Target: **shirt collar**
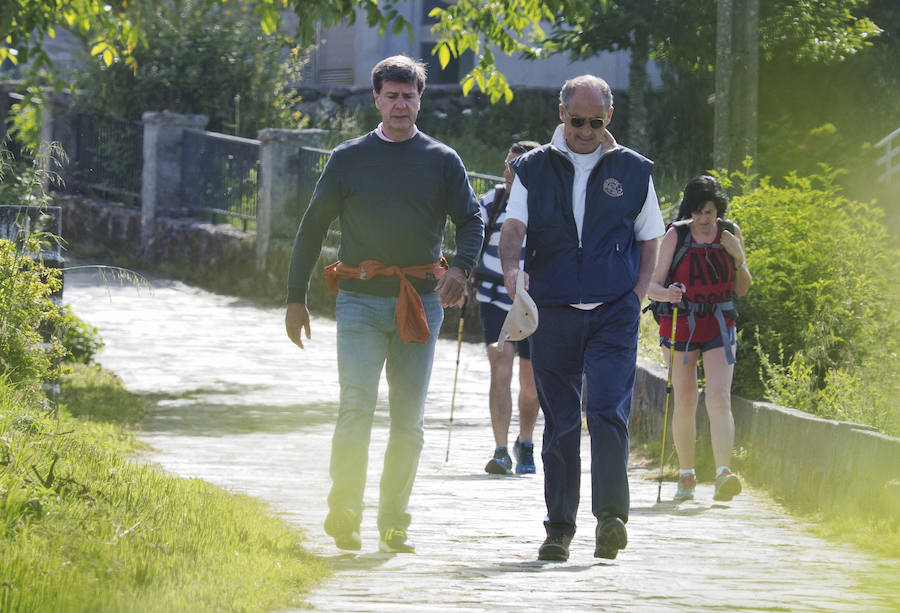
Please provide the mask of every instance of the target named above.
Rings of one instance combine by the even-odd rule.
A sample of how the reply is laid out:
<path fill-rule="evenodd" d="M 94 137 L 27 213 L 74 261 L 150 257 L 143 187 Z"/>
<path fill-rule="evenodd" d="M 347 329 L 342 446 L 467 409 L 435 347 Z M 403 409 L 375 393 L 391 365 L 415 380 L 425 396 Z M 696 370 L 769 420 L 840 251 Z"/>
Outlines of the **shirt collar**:
<path fill-rule="evenodd" d="M 380 122 L 377 127 L 375 131 L 376 135 L 384 141 L 389 142 L 405 142 L 403 141 L 396 141 L 386 136 L 383 130 L 383 122 Z M 414 124 L 413 128 L 413 132 L 410 139 L 416 136 L 418 132 L 418 128 Z"/>
<path fill-rule="evenodd" d="M 575 156 L 585 155 L 588 156 L 599 154 L 598 157 L 619 149 L 619 145 L 611 133 L 605 128 L 601 140 L 600 147 L 590 154 L 576 154 L 570 151 L 566 143 L 564 134 L 565 124 L 559 124 L 555 130 L 551 140 L 551 144 L 562 152 L 574 162 L 577 158 Z"/>

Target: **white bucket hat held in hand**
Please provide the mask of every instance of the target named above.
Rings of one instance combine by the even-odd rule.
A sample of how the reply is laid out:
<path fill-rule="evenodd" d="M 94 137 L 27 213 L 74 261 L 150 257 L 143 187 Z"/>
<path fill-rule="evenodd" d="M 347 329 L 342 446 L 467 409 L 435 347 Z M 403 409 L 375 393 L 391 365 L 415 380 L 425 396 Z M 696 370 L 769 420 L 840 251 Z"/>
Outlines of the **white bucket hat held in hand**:
<path fill-rule="evenodd" d="M 503 323 L 496 346 L 498 350 L 502 350 L 505 340 L 518 341 L 523 340 L 535 332 L 538 326 L 538 310 L 536 305 L 525 289 L 525 272 L 519 269 L 516 281 L 516 293 L 511 307 Z"/>

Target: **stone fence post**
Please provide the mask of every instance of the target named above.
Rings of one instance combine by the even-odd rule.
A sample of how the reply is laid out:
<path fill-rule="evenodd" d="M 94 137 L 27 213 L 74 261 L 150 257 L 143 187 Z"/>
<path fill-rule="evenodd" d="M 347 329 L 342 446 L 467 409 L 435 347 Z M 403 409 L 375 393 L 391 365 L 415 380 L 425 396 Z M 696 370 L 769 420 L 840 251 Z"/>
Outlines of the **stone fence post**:
<path fill-rule="evenodd" d="M 41 121 L 39 140 L 41 145 L 47 145 L 51 143 L 59 143 L 67 155 L 73 155 L 76 147 L 76 136 L 75 129 L 70 119 L 69 111 L 74 95 L 69 91 L 57 92 L 44 87 L 41 91 L 41 103 L 40 107 Z M 25 94 L 23 81 L 7 81 L 0 83 L 0 142 L 7 137 L 10 110 L 14 101 L 9 98 L 12 93 Z M 63 183 L 70 179 L 70 164 L 51 164 L 48 158 L 44 163 L 44 170 L 57 174 Z M 48 175 L 44 180 L 44 190 L 50 188 Z"/>
<path fill-rule="evenodd" d="M 142 116 L 143 126 L 143 162 L 141 196 L 142 201 L 141 234 L 142 249 L 145 256 L 151 255 L 153 249 L 155 221 L 157 214 L 168 208 L 177 208 L 181 206 L 182 182 L 191 170 L 182 168 L 182 142 L 184 129 L 204 129 L 209 119 L 204 115 L 186 115 L 163 112 L 145 112 Z"/>
<path fill-rule="evenodd" d="M 295 207 L 299 192 L 300 170 L 298 158 L 301 147 L 322 147 L 328 131 L 316 129 L 293 130 L 281 129 L 264 129 L 259 132 L 260 150 L 260 176 L 258 199 L 256 259 L 257 270 L 263 273 L 267 268 L 270 251 L 276 241 L 293 239 L 299 221 L 296 217 Z"/>

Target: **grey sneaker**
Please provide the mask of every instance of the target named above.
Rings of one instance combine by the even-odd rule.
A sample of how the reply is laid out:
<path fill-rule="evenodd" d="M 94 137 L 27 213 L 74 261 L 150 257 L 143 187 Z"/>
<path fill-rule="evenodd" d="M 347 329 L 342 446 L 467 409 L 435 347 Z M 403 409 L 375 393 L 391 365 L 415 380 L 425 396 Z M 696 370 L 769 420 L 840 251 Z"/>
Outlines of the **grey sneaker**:
<path fill-rule="evenodd" d="M 676 493 L 673 499 L 676 502 L 681 502 L 694 499 L 697 480 L 695 474 L 687 475 L 679 479 Z"/>
<path fill-rule="evenodd" d="M 733 474 L 730 470 L 726 469 L 716 478 L 715 482 L 713 499 L 717 501 L 729 501 L 742 491 L 742 486 L 740 481 L 737 476 Z"/>
<path fill-rule="evenodd" d="M 493 458 L 489 461 L 485 467 L 486 473 L 505 475 L 511 474 L 512 468 L 512 461 L 505 447 L 500 447 L 495 450 Z"/>
<path fill-rule="evenodd" d="M 359 530 L 360 518 L 356 512 L 350 509 L 344 508 L 330 511 L 324 523 L 325 532 L 334 539 L 336 545 L 339 549 L 357 551 L 361 549 L 361 539 Z"/>
<path fill-rule="evenodd" d="M 517 437 L 513 447 L 513 454 L 516 459 L 516 463 L 515 470 L 516 474 L 534 474 L 536 470 L 534 459 L 534 447 L 533 443 L 524 443 Z"/>
<path fill-rule="evenodd" d="M 415 553 L 415 546 L 407 540 L 407 534 L 405 530 L 391 528 L 383 532 L 379 544 L 379 550 L 385 553 Z"/>

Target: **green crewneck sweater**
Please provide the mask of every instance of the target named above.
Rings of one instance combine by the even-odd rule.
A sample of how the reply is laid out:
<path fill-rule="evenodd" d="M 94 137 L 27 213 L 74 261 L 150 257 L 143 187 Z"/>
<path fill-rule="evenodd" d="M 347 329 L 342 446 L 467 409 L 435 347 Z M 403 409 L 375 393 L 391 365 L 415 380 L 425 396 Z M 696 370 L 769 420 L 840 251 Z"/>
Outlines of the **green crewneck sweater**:
<path fill-rule="evenodd" d="M 456 227 L 457 252 L 451 264 L 471 273 L 482 243 L 483 222 L 462 161 L 453 149 L 420 132 L 407 141 L 388 143 L 372 133 L 344 142 L 334 150 L 319 180 L 295 238 L 290 267 L 287 302 L 305 302 L 310 278 L 328 228 L 334 218 L 340 217 L 341 242 L 338 259 L 353 267 L 369 259 L 402 267 L 427 264 L 440 259 L 444 226 L 448 215 Z M 395 277 L 377 277 L 369 280 L 345 279 L 339 285 L 344 290 L 384 296 L 396 296 L 399 292 L 399 279 Z M 433 291 L 436 281 L 410 279 L 420 294 Z"/>

